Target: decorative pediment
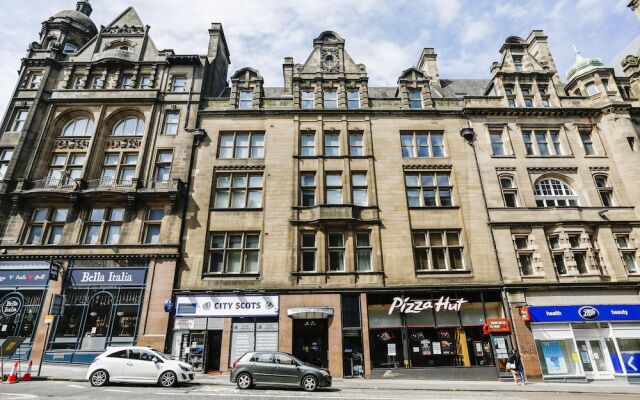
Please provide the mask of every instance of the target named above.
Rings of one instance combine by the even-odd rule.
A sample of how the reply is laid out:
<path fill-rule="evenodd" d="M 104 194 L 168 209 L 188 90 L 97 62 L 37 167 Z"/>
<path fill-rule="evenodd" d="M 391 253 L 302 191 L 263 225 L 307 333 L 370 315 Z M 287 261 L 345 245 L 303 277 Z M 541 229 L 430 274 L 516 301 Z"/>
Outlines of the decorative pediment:
<path fill-rule="evenodd" d="M 103 28 L 102 33 L 109 34 L 128 34 L 126 35 L 135 34 L 144 34 L 144 26 L 130 26 L 126 25 L 120 26 L 111 26 Z"/>

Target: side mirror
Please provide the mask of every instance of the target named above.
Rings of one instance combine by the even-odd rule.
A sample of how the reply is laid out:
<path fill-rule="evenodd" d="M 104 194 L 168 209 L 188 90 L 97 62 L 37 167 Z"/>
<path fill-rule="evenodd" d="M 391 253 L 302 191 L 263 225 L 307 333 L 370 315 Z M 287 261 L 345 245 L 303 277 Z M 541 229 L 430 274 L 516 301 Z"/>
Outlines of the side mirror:
<path fill-rule="evenodd" d="M 157 362 L 159 361 L 157 357 L 153 357 L 151 361 L 155 363 L 159 363 Z"/>

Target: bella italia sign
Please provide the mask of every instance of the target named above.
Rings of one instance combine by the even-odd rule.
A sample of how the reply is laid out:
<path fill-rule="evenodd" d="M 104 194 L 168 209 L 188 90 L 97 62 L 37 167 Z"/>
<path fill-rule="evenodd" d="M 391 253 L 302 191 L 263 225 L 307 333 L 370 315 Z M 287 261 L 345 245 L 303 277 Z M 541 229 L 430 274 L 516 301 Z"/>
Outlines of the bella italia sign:
<path fill-rule="evenodd" d="M 77 269 L 72 269 L 70 277 L 72 285 L 77 286 L 141 286 L 145 284 L 146 274 L 146 269 L 142 268 L 116 268 L 108 269 L 86 268 L 79 268 Z"/>
<path fill-rule="evenodd" d="M 408 297 L 403 298 L 399 297 L 395 297 L 389 309 L 388 314 L 390 315 L 396 310 L 402 313 L 419 313 L 425 310 L 429 310 L 433 309 L 435 312 L 444 311 L 460 311 L 463 303 L 468 303 L 468 300 L 463 298 L 455 299 L 450 299 L 450 297 L 441 296 L 437 301 L 429 300 L 415 300 Z"/>

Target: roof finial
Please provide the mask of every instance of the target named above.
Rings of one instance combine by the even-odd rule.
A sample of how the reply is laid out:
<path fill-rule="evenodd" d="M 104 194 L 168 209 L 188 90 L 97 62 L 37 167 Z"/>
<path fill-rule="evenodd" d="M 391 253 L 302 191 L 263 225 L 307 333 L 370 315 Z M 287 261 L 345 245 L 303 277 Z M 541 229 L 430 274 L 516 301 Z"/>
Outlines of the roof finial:
<path fill-rule="evenodd" d="M 88 16 L 90 16 L 92 12 L 92 7 L 89 3 L 89 0 L 81 0 L 77 2 L 76 6 L 76 10 Z"/>

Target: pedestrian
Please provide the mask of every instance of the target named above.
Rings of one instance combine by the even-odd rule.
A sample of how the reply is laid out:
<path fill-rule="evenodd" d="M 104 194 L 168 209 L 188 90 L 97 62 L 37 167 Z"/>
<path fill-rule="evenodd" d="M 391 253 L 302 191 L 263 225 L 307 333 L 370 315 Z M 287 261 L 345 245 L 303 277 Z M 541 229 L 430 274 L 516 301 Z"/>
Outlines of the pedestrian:
<path fill-rule="evenodd" d="M 507 364 L 510 368 L 512 374 L 514 378 L 514 382 L 522 385 L 526 385 L 526 377 L 524 371 L 523 365 L 518 350 L 510 350 L 508 359 Z"/>

